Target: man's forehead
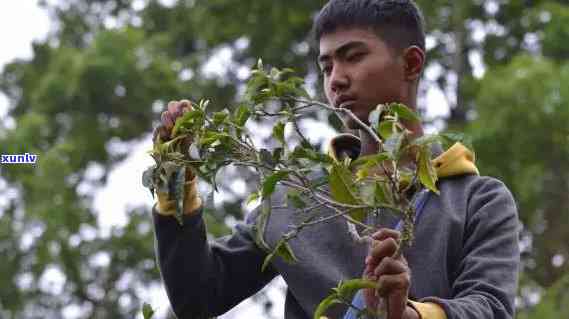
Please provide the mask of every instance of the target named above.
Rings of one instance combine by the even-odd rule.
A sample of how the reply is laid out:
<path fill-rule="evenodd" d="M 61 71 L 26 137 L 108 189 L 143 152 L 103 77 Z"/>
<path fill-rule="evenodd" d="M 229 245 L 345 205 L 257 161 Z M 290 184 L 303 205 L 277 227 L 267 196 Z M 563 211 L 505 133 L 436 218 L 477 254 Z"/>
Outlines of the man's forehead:
<path fill-rule="evenodd" d="M 371 30 L 359 28 L 353 28 L 349 29 L 341 29 L 322 35 L 319 42 L 319 47 L 320 55 L 331 55 L 336 51 L 347 46 L 366 46 L 370 45 L 375 41 L 381 41 L 377 35 Z"/>

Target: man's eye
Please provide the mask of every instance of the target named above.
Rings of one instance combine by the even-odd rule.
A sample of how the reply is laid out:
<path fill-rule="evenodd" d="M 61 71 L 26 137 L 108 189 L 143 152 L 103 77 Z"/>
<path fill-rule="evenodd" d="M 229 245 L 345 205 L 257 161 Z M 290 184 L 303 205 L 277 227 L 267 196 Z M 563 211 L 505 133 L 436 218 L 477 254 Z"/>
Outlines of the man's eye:
<path fill-rule="evenodd" d="M 323 66 L 321 70 L 321 73 L 324 75 L 329 75 L 331 73 L 332 67 L 330 66 Z"/>
<path fill-rule="evenodd" d="M 365 55 L 365 53 L 363 52 L 359 52 L 351 54 L 346 57 L 346 60 L 350 62 L 356 62 L 362 59 Z"/>

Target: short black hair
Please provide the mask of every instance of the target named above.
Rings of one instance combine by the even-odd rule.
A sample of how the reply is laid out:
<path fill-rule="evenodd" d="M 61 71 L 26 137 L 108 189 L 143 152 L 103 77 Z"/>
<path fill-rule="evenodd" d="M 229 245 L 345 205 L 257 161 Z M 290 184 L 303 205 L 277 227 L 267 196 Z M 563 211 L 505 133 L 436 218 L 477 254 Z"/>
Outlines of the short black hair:
<path fill-rule="evenodd" d="M 413 45 L 417 46 L 425 52 L 424 18 L 419 8 L 413 0 L 330 0 L 321 10 L 314 20 L 312 34 L 315 47 L 317 50 L 321 36 L 332 33 L 341 28 L 372 28 L 378 36 L 392 48 L 401 50 Z"/>

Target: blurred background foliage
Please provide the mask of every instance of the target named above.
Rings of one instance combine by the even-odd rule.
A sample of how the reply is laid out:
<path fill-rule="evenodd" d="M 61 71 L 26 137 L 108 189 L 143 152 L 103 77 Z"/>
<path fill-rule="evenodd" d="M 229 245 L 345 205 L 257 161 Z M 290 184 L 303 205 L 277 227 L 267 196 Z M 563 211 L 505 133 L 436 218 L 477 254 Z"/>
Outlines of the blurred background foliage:
<path fill-rule="evenodd" d="M 168 100 L 209 97 L 217 109 L 235 105 L 251 67 L 260 56 L 266 64 L 297 69 L 315 93 L 320 91 L 320 80 L 308 34 L 314 15 L 326 1 L 210 0 L 182 0 L 168 4 L 155 0 L 64 0 L 41 2 L 54 23 L 47 39 L 33 43 L 32 59 L 16 60 L 5 66 L 0 76 L 0 91 L 9 98 L 9 121 L 0 121 L 0 154 L 34 153 L 39 155 L 37 166 L 0 166 L 0 189 L 14 193 L 0 212 L 0 318 L 60 318 L 71 305 L 79 310 L 80 318 L 132 318 L 141 314 L 141 291 L 161 284 L 154 259 L 150 205 L 130 209 L 126 226 L 116 227 L 105 236 L 97 235 L 100 227 L 93 203 L 93 190 L 106 186 L 110 170 L 124 160 L 131 150 L 124 143 L 148 138 Z M 519 205 L 523 263 L 517 305 L 519 318 L 558 318 L 569 313 L 569 263 L 569 88 L 562 83 L 569 83 L 569 4 L 564 0 L 480 0 L 472 1 L 420 0 L 428 26 L 428 62 L 420 97 L 427 127 L 465 131 L 473 137 L 482 174 L 498 177 L 511 189 Z M 212 237 L 228 233 L 231 217 L 242 218 L 242 192 L 226 184 L 223 191 L 233 194 L 216 213 L 207 218 Z M 242 171 L 227 171 L 224 181 L 239 177 L 254 187 L 254 178 Z M 47 290 L 41 283 L 41 277 L 57 274 L 60 284 Z M 430 117 L 428 109 L 449 107 L 445 115 Z M 439 92 L 441 105 L 430 105 L 429 92 Z"/>

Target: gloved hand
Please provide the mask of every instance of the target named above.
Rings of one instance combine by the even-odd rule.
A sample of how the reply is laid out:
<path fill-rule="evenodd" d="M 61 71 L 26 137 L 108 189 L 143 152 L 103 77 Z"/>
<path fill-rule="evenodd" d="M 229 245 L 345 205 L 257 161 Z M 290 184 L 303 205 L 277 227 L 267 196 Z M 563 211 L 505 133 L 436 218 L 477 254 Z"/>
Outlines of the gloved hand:
<path fill-rule="evenodd" d="M 159 141 L 164 142 L 170 140 L 173 127 L 176 119 L 192 109 L 191 101 L 186 100 L 172 101 L 168 103 L 167 110 L 161 113 L 161 124 L 153 131 L 153 142 L 155 143 Z M 192 170 L 188 168 L 186 172 L 184 191 L 185 191 L 184 204 L 184 213 L 190 215 L 197 213 L 202 203 L 197 190 L 197 177 Z M 168 193 L 157 192 L 157 212 L 162 215 L 174 215 L 176 210 L 176 204 L 174 200 L 168 200 Z M 182 143 L 184 149 L 188 149 L 192 142 L 192 138 L 186 138 Z"/>

